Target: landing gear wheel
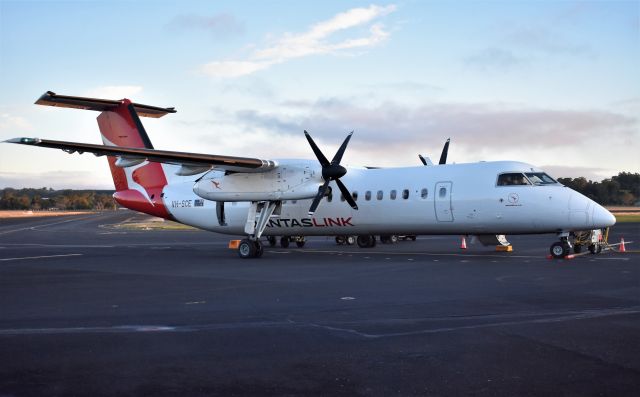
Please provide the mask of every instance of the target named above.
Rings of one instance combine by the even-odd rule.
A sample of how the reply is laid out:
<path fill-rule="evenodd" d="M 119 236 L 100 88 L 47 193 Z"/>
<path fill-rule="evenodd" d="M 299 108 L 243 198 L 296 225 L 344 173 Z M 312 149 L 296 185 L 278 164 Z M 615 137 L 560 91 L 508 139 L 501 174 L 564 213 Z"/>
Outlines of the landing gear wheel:
<path fill-rule="evenodd" d="M 356 239 L 355 236 L 347 236 L 346 239 L 346 244 L 349 245 L 354 245 L 356 243 Z"/>
<path fill-rule="evenodd" d="M 553 257 L 554 258 L 558 259 L 566 257 L 570 252 L 570 247 L 568 244 L 561 242 L 557 242 L 553 244 L 552 244 L 550 248 L 550 252 Z"/>
<path fill-rule="evenodd" d="M 259 258 L 263 255 L 264 251 L 264 247 L 260 241 L 256 241 L 254 242 L 255 248 L 255 252 L 254 256 L 255 258 Z"/>
<path fill-rule="evenodd" d="M 375 236 L 371 235 L 362 235 L 357 237 L 357 243 L 360 248 L 371 248 L 376 246 L 376 241 Z"/>
<path fill-rule="evenodd" d="M 602 250 L 602 246 L 599 244 L 591 244 L 593 245 L 589 245 L 588 248 L 591 254 L 599 254 Z"/>
<path fill-rule="evenodd" d="M 255 242 L 252 241 L 248 239 L 242 239 L 238 247 L 238 255 L 242 258 L 244 259 L 256 257 L 257 246 L 256 246 Z"/>
<path fill-rule="evenodd" d="M 344 236 L 336 236 L 335 239 L 337 245 L 342 245 L 346 243 L 346 240 Z"/>
<path fill-rule="evenodd" d="M 288 248 L 289 246 L 290 240 L 288 236 L 282 236 L 280 240 L 280 246 L 283 248 Z"/>
<path fill-rule="evenodd" d="M 389 243 L 394 244 L 396 244 L 398 241 L 398 236 L 396 235 L 391 235 L 389 238 Z"/>
<path fill-rule="evenodd" d="M 583 246 L 584 245 L 576 244 L 574 246 L 574 253 L 578 254 L 578 253 L 582 252 Z"/>
<path fill-rule="evenodd" d="M 301 248 L 304 247 L 304 246 L 306 242 L 305 240 L 300 240 L 302 241 L 296 241 L 296 243 L 297 247 Z"/>
<path fill-rule="evenodd" d="M 269 246 L 271 247 L 275 247 L 277 242 L 276 241 L 276 237 L 274 236 L 267 236 L 267 241 L 269 242 Z"/>

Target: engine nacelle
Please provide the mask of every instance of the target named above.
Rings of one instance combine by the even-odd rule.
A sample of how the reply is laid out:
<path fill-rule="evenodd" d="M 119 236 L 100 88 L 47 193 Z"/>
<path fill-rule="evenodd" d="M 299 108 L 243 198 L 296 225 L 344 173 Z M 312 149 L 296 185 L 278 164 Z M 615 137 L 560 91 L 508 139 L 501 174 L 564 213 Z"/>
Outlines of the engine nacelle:
<path fill-rule="evenodd" d="M 272 171 L 259 173 L 226 173 L 218 171 L 213 171 L 207 174 L 194 184 L 193 190 L 195 194 L 207 200 L 228 202 L 249 201 L 265 201 L 288 200 L 310 199 L 316 196 L 319 187 L 323 182 L 320 171 L 316 163 L 304 161 L 300 163 L 284 163 L 278 162 L 278 167 Z"/>

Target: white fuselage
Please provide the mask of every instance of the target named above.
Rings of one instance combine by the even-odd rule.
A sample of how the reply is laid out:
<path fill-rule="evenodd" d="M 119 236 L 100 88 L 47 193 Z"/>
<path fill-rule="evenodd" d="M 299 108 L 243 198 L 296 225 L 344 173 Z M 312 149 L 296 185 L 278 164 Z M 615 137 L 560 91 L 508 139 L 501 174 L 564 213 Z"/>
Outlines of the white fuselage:
<path fill-rule="evenodd" d="M 213 171 L 195 178 L 176 178 L 163 189 L 164 206 L 178 222 L 212 231 L 234 235 L 243 235 L 250 201 L 283 200 L 279 216 L 272 216 L 263 235 L 308 235 L 409 234 L 510 234 L 551 233 L 602 228 L 615 224 L 615 218 L 605 209 L 593 201 L 561 184 L 498 186 L 497 179 L 499 174 L 507 172 L 531 172 L 540 170 L 528 164 L 508 161 L 382 169 L 347 168 L 348 172 L 341 180 L 357 198 L 358 210 L 353 210 L 341 197 L 337 187 L 332 181 L 332 199 L 324 198 L 312 218 L 307 215 L 313 197 L 322 183 L 320 167 L 315 161 L 282 161 L 276 170 L 266 173 L 227 175 L 223 172 Z M 223 215 L 218 202 L 225 201 Z M 262 197 L 267 191 L 270 197 Z"/>

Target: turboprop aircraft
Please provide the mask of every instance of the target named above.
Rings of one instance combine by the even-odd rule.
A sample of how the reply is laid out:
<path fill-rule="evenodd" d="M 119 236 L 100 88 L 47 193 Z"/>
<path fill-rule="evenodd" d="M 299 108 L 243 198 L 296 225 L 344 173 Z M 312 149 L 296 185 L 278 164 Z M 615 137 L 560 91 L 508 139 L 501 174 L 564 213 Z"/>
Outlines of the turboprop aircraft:
<path fill-rule="evenodd" d="M 345 167 L 340 162 L 353 134 L 348 134 L 331 160 L 326 157 L 306 130 L 304 134 L 317 160 L 291 159 L 264 159 L 155 150 L 138 116 L 161 117 L 177 110 L 134 103 L 127 99 L 110 100 L 58 95 L 49 91 L 37 100 L 35 104 L 100 111 L 97 120 L 104 145 L 31 138 L 14 138 L 5 142 L 65 150 L 69 153 L 89 153 L 107 157 L 116 190 L 113 196 L 120 205 L 131 209 L 214 232 L 244 236 L 236 248 L 240 257 L 251 258 L 263 256 L 261 236 L 288 235 L 358 235 L 359 246 L 375 246 L 375 235 L 402 234 L 414 235 L 443 234 L 490 236 L 506 234 L 557 234 L 559 240 L 550 246 L 551 255 L 560 258 L 570 254 L 572 232 L 612 227 L 616 220 L 611 213 L 590 199 L 562 185 L 536 166 L 516 161 L 502 161 L 391 168 Z"/>

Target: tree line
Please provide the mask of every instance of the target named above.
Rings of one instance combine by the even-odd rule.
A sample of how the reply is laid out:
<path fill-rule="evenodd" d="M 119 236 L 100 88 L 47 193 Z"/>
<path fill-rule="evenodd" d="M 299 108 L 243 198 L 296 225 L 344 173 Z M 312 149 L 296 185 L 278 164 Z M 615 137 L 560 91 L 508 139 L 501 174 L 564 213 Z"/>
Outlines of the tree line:
<path fill-rule="evenodd" d="M 105 190 L 54 190 L 50 188 L 36 189 L 32 188 L 20 189 L 6 188 L 0 190 L 0 210 L 110 210 L 118 208 L 118 205 L 112 197 L 113 191 Z M 619 172 L 619 174 L 599 182 L 594 182 L 583 177 L 575 178 L 558 178 L 559 182 L 583 194 L 593 200 L 603 205 L 640 205 L 640 173 Z"/>
<path fill-rule="evenodd" d="M 627 206 L 640 205 L 640 173 L 621 172 L 617 175 L 598 182 L 590 181 L 583 177 L 575 178 L 558 178 L 558 181 L 564 185 L 579 192 L 602 205 L 622 205 Z"/>
<path fill-rule="evenodd" d="M 105 190 L 54 190 L 50 188 L 42 188 L 38 189 L 30 188 L 20 189 L 6 188 L 0 190 L 0 210 L 111 210 L 115 209 L 119 206 L 112 197 L 113 191 Z"/>

